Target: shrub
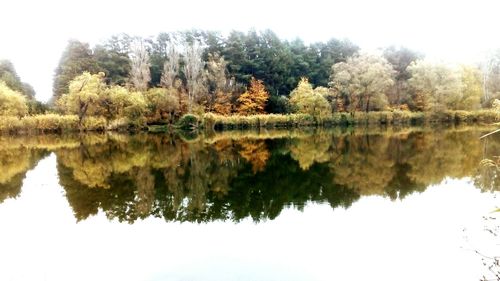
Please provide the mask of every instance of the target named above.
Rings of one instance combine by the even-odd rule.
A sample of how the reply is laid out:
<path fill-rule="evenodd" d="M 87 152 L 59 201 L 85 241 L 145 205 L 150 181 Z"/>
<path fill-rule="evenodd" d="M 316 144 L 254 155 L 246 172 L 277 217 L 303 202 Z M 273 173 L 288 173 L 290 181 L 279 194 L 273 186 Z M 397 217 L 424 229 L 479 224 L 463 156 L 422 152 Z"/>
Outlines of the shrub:
<path fill-rule="evenodd" d="M 196 115 L 190 114 L 186 114 L 180 118 L 177 124 L 177 127 L 184 130 L 192 130 L 196 129 L 201 125 L 199 119 Z"/>

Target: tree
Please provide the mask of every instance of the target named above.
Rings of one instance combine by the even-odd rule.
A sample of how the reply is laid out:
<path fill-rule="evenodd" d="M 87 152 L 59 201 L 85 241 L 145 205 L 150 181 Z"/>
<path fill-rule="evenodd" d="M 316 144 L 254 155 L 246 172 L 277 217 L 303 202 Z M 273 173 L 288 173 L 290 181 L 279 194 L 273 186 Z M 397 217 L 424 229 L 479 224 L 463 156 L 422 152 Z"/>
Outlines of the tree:
<path fill-rule="evenodd" d="M 460 99 L 461 87 L 461 82 L 459 73 L 454 69 L 446 65 L 432 63 L 420 60 L 410 65 L 408 69 L 412 76 L 409 80 L 409 84 L 412 90 L 413 96 L 413 103 L 412 108 L 422 111 L 425 110 L 435 111 L 439 112 L 448 109 L 453 109 L 457 104 Z"/>
<path fill-rule="evenodd" d="M 175 86 L 175 81 L 179 75 L 180 66 L 179 62 L 180 58 L 180 55 L 173 44 L 167 51 L 167 59 L 164 63 L 163 68 L 163 72 L 161 78 L 161 86 L 165 88 L 171 88 Z"/>
<path fill-rule="evenodd" d="M 226 66 L 227 64 L 223 57 L 222 57 L 217 54 L 208 54 L 208 60 L 206 64 L 206 73 L 205 71 L 207 86 L 207 92 L 204 99 L 205 105 L 206 110 L 210 112 L 215 111 L 215 107 L 217 104 L 220 111 L 223 102 L 227 102 L 231 105 L 230 95 L 231 97 L 230 88 L 230 81 L 227 77 L 226 72 Z M 221 111 L 225 111 L 225 109 Z"/>
<path fill-rule="evenodd" d="M 68 88 L 70 81 L 83 72 L 95 73 L 99 71 L 99 66 L 88 44 L 79 41 L 71 40 L 64 51 L 55 72 L 53 87 L 53 94 L 52 101 L 54 102 L 63 95 L 69 92 Z"/>
<path fill-rule="evenodd" d="M 141 92 L 130 92 L 127 88 L 116 85 L 105 88 L 102 93 L 98 98 L 98 105 L 103 116 L 108 120 L 112 120 L 123 117 L 127 117 L 130 121 L 134 121 L 142 117 L 146 108 L 146 102 Z"/>
<path fill-rule="evenodd" d="M 0 80 L 0 116 L 15 116 L 20 117 L 25 116 L 28 112 L 28 108 L 26 102 L 26 97 L 21 94 L 20 92 L 12 90 L 13 89 L 9 88 L 5 82 Z"/>
<path fill-rule="evenodd" d="M 483 91 L 484 95 L 482 99 L 482 103 L 484 107 L 489 107 L 492 105 L 492 101 L 500 98 L 500 49 L 499 49 L 488 55 L 484 62 L 483 62 L 481 66 L 483 77 Z"/>
<path fill-rule="evenodd" d="M 221 91 L 216 92 L 215 100 L 213 110 L 215 113 L 223 115 L 229 115 L 232 111 L 232 102 L 230 93 Z"/>
<path fill-rule="evenodd" d="M 329 85 L 334 93 L 341 98 L 350 111 L 363 110 L 367 112 L 370 110 L 383 110 L 387 104 L 386 92 L 394 83 L 393 76 L 394 72 L 391 66 L 386 59 L 378 55 L 361 54 L 350 58 L 345 62 L 338 63 L 332 66 L 332 73 Z"/>
<path fill-rule="evenodd" d="M 15 69 L 13 64 L 7 60 L 0 60 L 0 81 L 4 81 L 9 88 L 15 91 L 17 91 L 24 95 L 28 99 L 34 101 L 35 96 L 35 92 L 33 88 L 30 84 L 24 83 L 22 82 Z"/>
<path fill-rule="evenodd" d="M 203 51 L 201 46 L 197 41 L 191 42 L 185 41 L 184 68 L 184 74 L 186 79 L 186 83 L 188 96 L 188 108 L 189 112 L 192 112 L 194 104 L 199 102 L 200 98 L 204 93 L 206 89 L 203 72 L 204 67 L 204 63 L 202 60 L 202 55 Z"/>
<path fill-rule="evenodd" d="M 315 48 L 315 52 L 317 57 L 316 62 L 313 68 L 314 69 L 312 79 L 312 84 L 319 86 L 327 86 L 330 78 L 332 69 L 332 65 L 342 62 L 345 62 L 351 57 L 358 53 L 359 47 L 348 40 L 340 40 L 333 38 L 325 43 L 319 43 L 313 44 L 313 48 Z"/>
<path fill-rule="evenodd" d="M 105 46 L 101 45 L 97 45 L 94 49 L 93 53 L 99 70 L 105 73 L 105 82 L 110 85 L 118 85 L 125 86 L 128 81 L 128 77 L 131 70 L 131 61 L 128 56 L 128 52 L 121 52 L 113 49 L 109 49 Z"/>
<path fill-rule="evenodd" d="M 146 45 L 148 53 L 150 57 L 150 73 L 151 79 L 150 84 L 153 86 L 159 86 L 161 83 L 162 74 L 164 69 L 165 64 L 168 59 L 168 52 L 169 48 L 173 46 L 173 42 L 175 39 L 175 34 L 161 32 L 156 36 L 155 40 L 151 39 L 146 40 L 147 45 Z"/>
<path fill-rule="evenodd" d="M 131 52 L 130 56 L 131 58 L 131 62 L 130 81 L 136 90 L 141 91 L 147 90 L 149 83 L 151 79 L 150 68 L 149 55 L 146 48 L 144 40 L 141 38 L 136 38 L 131 45 Z"/>
<path fill-rule="evenodd" d="M 77 114 L 79 118 L 79 124 L 81 125 L 84 119 L 89 115 L 97 115 L 100 109 L 98 102 L 105 89 L 105 85 L 103 81 L 104 73 L 100 72 L 99 74 L 91 74 L 88 72 L 84 72 L 84 73 L 76 77 L 69 83 L 69 93 L 60 98 L 57 103 L 66 112 L 72 114 Z"/>
<path fill-rule="evenodd" d="M 477 68 L 469 66 L 461 66 L 460 70 L 461 72 L 461 85 L 462 83 L 461 92 L 461 98 L 456 106 L 456 109 L 467 110 L 475 110 L 479 109 L 481 105 L 480 101 L 483 96 L 482 74 L 480 70 Z"/>
<path fill-rule="evenodd" d="M 407 68 L 413 62 L 420 59 L 424 56 L 405 47 L 399 47 L 391 46 L 383 50 L 383 55 L 392 66 L 395 71 L 395 82 L 393 86 L 388 92 L 388 101 L 390 105 L 398 107 L 404 103 L 409 103 L 410 96 L 408 95 L 409 91 L 408 86 L 408 81 L 411 77 L 411 75 Z"/>
<path fill-rule="evenodd" d="M 308 82 L 307 78 L 302 78 L 299 82 L 296 88 L 291 92 L 290 97 L 290 104 L 295 108 L 297 112 L 302 113 L 308 114 L 315 117 L 321 117 L 327 115 L 330 111 L 330 107 L 328 102 L 319 92 L 323 91 L 322 87 L 318 91 L 313 90 L 312 85 Z"/>
<path fill-rule="evenodd" d="M 148 104 L 149 111 L 153 114 L 154 118 L 158 120 L 164 118 L 172 122 L 175 116 L 179 116 L 181 109 L 179 99 L 176 89 L 172 88 L 167 89 L 161 88 L 150 88 L 146 93 L 146 97 Z"/>
<path fill-rule="evenodd" d="M 237 99 L 238 105 L 237 112 L 242 115 L 261 114 L 265 113 L 265 107 L 266 103 L 269 98 L 269 94 L 266 89 L 262 81 L 256 79 L 252 77 L 251 79 L 249 88 Z"/>

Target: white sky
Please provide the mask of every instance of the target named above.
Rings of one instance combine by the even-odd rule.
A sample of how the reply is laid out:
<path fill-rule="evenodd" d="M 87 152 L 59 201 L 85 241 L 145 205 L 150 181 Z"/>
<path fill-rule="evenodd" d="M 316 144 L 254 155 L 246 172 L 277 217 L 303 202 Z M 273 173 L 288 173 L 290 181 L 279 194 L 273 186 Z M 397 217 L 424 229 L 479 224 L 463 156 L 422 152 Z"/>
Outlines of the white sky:
<path fill-rule="evenodd" d="M 68 39 L 73 38 L 95 44 L 114 34 L 123 32 L 145 36 L 154 35 L 161 31 L 172 31 L 196 28 L 226 32 L 234 29 L 244 31 L 250 28 L 271 29 L 284 39 L 302 38 L 306 42 L 327 40 L 332 37 L 341 38 L 346 37 L 364 49 L 372 49 L 393 44 L 406 46 L 425 53 L 428 57 L 457 62 L 472 62 L 480 59 L 486 51 L 500 47 L 499 22 L 500 0 L 477 0 L 471 1 L 449 0 L 333 0 L 282 1 L 260 0 L 247 1 L 215 0 L 196 1 L 192 0 L 171 1 L 149 0 L 106 0 L 67 1 L 49 0 L 44 1 L 30 0 L 3 0 L 0 6 L 0 58 L 11 59 L 23 81 L 33 84 L 39 100 L 48 100 L 51 95 L 53 73 Z"/>

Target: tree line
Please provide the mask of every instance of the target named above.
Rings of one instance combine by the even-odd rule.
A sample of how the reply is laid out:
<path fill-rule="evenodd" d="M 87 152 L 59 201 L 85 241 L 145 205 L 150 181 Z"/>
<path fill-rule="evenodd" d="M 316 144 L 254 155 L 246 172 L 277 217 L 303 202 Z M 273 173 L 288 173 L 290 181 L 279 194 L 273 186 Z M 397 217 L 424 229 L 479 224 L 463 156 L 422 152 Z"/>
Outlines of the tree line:
<path fill-rule="evenodd" d="M 102 116 L 111 121 L 124 118 L 138 122 L 157 123 L 172 122 L 189 112 L 198 115 L 208 112 L 224 115 L 246 115 L 268 113 L 304 113 L 319 117 L 339 112 L 402 110 L 433 112 L 449 110 L 475 110 L 500 106 L 500 102 L 495 102 L 500 96 L 500 50 L 480 64 L 453 66 L 426 60 L 422 54 L 403 47 L 388 47 L 377 53 L 366 53 L 349 40 L 332 39 L 326 42 L 306 44 L 299 39 L 289 41 L 280 39 L 276 34 L 269 30 L 259 32 L 252 30 L 246 33 L 234 31 L 225 36 L 217 32 L 194 30 L 183 32 L 160 33 L 156 36 L 146 38 L 120 34 L 92 47 L 87 43 L 73 40 L 68 43 L 55 72 L 53 87 L 52 110 L 79 116 L 80 121 L 87 116 Z M 21 104 L 26 102 L 17 93 L 32 101 L 33 89 L 19 81 L 11 64 L 3 62 L 0 69 L 0 99 L 8 100 L 0 114 L 22 116 L 31 112 Z"/>

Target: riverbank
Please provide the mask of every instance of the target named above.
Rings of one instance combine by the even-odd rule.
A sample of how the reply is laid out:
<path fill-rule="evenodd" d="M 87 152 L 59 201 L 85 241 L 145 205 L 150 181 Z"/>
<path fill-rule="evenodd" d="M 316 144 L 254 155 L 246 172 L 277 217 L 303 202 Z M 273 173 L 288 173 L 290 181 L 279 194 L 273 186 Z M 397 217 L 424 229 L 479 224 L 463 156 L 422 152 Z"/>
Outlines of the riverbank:
<path fill-rule="evenodd" d="M 437 113 L 431 113 L 403 111 L 361 112 L 349 113 L 335 113 L 327 117 L 317 118 L 304 114 L 293 114 L 285 115 L 273 114 L 242 116 L 224 116 L 208 113 L 203 116 L 202 123 L 206 128 L 211 128 L 215 130 L 233 130 L 255 128 L 291 128 L 317 126 L 322 127 L 348 126 L 371 125 L 422 125 L 428 123 L 454 123 L 477 124 L 490 124 L 500 122 L 500 112 L 492 110 L 480 110 L 478 111 L 448 111 Z"/>
<path fill-rule="evenodd" d="M 169 131 L 173 128 L 189 131 L 194 129 L 198 130 L 202 129 L 215 131 L 240 130 L 263 128 L 277 128 L 286 129 L 312 127 L 337 127 L 375 125 L 421 125 L 429 123 L 482 124 L 491 124 L 500 122 L 500 112 L 493 110 L 480 110 L 478 111 L 448 111 L 437 113 L 432 113 L 401 111 L 361 112 L 349 113 L 335 113 L 329 116 L 319 118 L 304 114 L 265 114 L 244 116 L 240 115 L 224 116 L 211 113 L 207 113 L 199 117 L 192 115 L 184 115 L 175 126 L 169 125 L 139 125 L 126 119 L 121 119 L 109 121 L 102 117 L 87 117 L 80 123 L 77 115 L 65 115 L 51 114 L 28 116 L 21 118 L 0 116 L 0 133 L 7 134 L 37 134 L 50 133 L 108 131 L 147 131 L 160 133 Z"/>

